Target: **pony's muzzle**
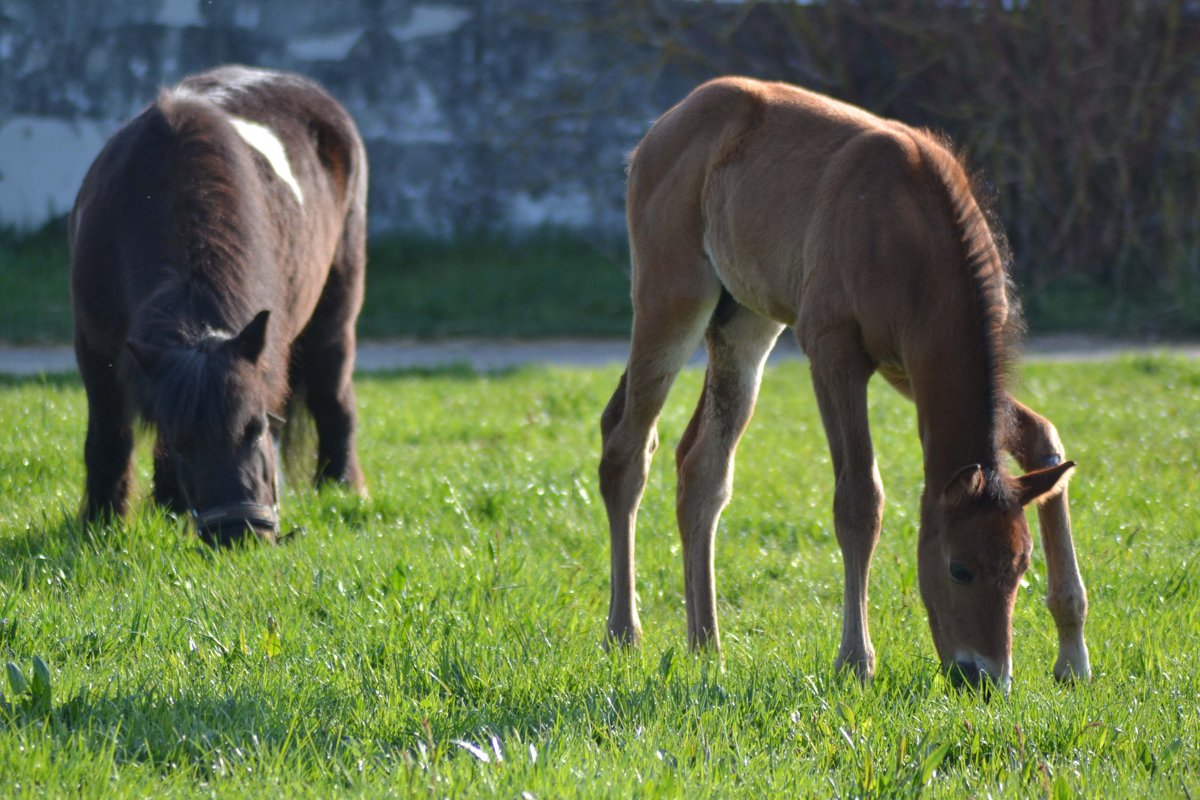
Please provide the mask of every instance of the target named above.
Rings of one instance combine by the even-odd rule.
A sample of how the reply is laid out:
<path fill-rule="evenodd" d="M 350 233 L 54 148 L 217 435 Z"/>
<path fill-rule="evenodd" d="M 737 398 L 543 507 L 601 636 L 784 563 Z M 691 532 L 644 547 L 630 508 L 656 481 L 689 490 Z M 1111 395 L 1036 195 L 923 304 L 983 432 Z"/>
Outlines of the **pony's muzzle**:
<path fill-rule="evenodd" d="M 250 502 L 228 504 L 202 512 L 198 512 L 193 515 L 197 531 L 202 541 L 212 547 L 229 547 L 244 539 L 248 535 L 252 534 L 262 541 L 272 544 L 276 543 L 279 528 L 278 511 L 276 507 Z"/>

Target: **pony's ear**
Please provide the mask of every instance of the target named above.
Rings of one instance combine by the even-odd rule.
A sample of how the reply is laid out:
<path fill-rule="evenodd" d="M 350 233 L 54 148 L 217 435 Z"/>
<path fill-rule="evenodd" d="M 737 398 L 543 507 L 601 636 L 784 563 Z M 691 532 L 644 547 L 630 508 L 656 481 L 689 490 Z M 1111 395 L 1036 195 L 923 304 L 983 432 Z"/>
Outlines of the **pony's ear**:
<path fill-rule="evenodd" d="M 942 493 L 942 504 L 949 508 L 965 508 L 982 497 L 986 484 L 986 477 L 982 465 L 977 463 L 963 467 L 949 482 Z"/>
<path fill-rule="evenodd" d="M 1052 498 L 1064 489 L 1075 466 L 1075 462 L 1067 461 L 1055 466 L 1029 472 L 1014 479 L 1020 505 L 1024 506 L 1033 501 L 1043 502 Z"/>
<path fill-rule="evenodd" d="M 160 347 L 136 340 L 127 340 L 125 345 L 142 372 L 148 377 L 152 378 L 156 376 L 160 369 L 166 351 Z"/>
<path fill-rule="evenodd" d="M 235 354 L 253 363 L 257 361 L 265 345 L 266 329 L 270 314 L 270 310 L 261 310 L 234 339 L 230 340 L 227 346 L 232 348 Z"/>

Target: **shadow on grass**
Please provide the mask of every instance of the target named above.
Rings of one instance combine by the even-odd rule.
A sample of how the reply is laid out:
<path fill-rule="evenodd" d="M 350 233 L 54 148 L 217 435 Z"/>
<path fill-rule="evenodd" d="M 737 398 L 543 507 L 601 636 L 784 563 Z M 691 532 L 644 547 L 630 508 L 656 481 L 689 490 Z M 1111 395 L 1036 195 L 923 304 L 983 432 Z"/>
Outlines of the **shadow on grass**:
<path fill-rule="evenodd" d="M 299 749 L 302 761 L 321 763 L 346 745 L 340 725 L 320 710 L 337 706 L 338 699 L 331 691 L 317 697 L 311 707 L 291 708 L 286 696 L 255 690 L 200 696 L 147 687 L 113 697 L 96 696 L 86 689 L 54 706 L 48 713 L 37 713 L 18 707 L 0 710 L 0 728 L 37 729 L 58 746 L 108 755 L 114 765 L 147 765 L 164 775 L 182 772 L 201 781 L 230 776 L 235 770 L 259 769 L 264 763 L 282 766 Z M 329 728 L 321 729 L 314 719 L 330 719 Z"/>
<path fill-rule="evenodd" d="M 24 530 L 0 539 L 0 584 L 25 590 L 38 575 L 47 571 L 69 575 L 73 573 L 76 562 L 84 550 L 93 549 L 101 533 L 87 531 L 74 516 L 63 512 L 56 520 L 48 519 L 41 525 L 31 525 Z"/>

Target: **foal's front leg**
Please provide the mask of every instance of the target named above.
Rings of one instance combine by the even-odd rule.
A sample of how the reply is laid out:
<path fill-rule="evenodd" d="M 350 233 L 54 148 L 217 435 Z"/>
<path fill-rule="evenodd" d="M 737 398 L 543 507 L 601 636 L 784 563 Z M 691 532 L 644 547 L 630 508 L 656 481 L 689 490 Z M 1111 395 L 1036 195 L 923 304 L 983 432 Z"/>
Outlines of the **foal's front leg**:
<path fill-rule="evenodd" d="M 836 481 L 834 506 L 835 530 L 843 556 L 845 579 L 842 639 L 835 665 L 837 669 L 851 668 L 865 681 L 874 675 L 875 655 L 870 639 L 868 621 L 868 583 L 871 557 L 880 535 L 884 497 L 869 431 L 867 408 L 867 386 L 873 367 L 854 330 L 837 330 L 826 334 L 814 342 L 802 342 L 810 359 L 814 386 L 831 453 Z"/>
<path fill-rule="evenodd" d="M 1059 642 L 1059 651 L 1053 672 L 1056 680 L 1088 679 L 1091 673 L 1088 650 L 1084 638 L 1084 628 L 1088 607 L 1086 592 L 1079 572 L 1074 549 L 1069 510 L 1068 491 L 1065 485 L 1060 493 L 1048 499 L 1038 506 L 1038 517 L 1046 560 L 1048 585 L 1046 602 L 1057 627 Z M 1065 452 L 1054 426 L 1046 419 L 1011 397 L 1015 421 L 1008 449 L 1024 470 L 1028 471 L 1061 463 L 1065 457 Z"/>

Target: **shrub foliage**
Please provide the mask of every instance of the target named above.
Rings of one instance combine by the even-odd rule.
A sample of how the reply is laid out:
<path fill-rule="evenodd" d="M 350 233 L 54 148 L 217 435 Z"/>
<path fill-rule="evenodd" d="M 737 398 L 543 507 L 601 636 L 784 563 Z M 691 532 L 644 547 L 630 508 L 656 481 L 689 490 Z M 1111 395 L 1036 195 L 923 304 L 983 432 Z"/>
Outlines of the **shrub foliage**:
<path fill-rule="evenodd" d="M 739 4 L 641 1 L 624 4 L 625 13 L 614 19 L 641 57 L 634 68 L 643 74 L 742 74 L 786 80 L 854 102 L 883 115 L 946 132 L 966 151 L 968 163 L 984 175 L 1017 257 L 1017 277 L 1035 292 L 1053 284 L 1086 282 L 1106 289 L 1117 303 L 1164 299 L 1162 327 L 1180 329 L 1200 292 L 1200 8 L 1178 0 L 1162 2 L 943 0 L 785 2 L 758 0 Z"/>

